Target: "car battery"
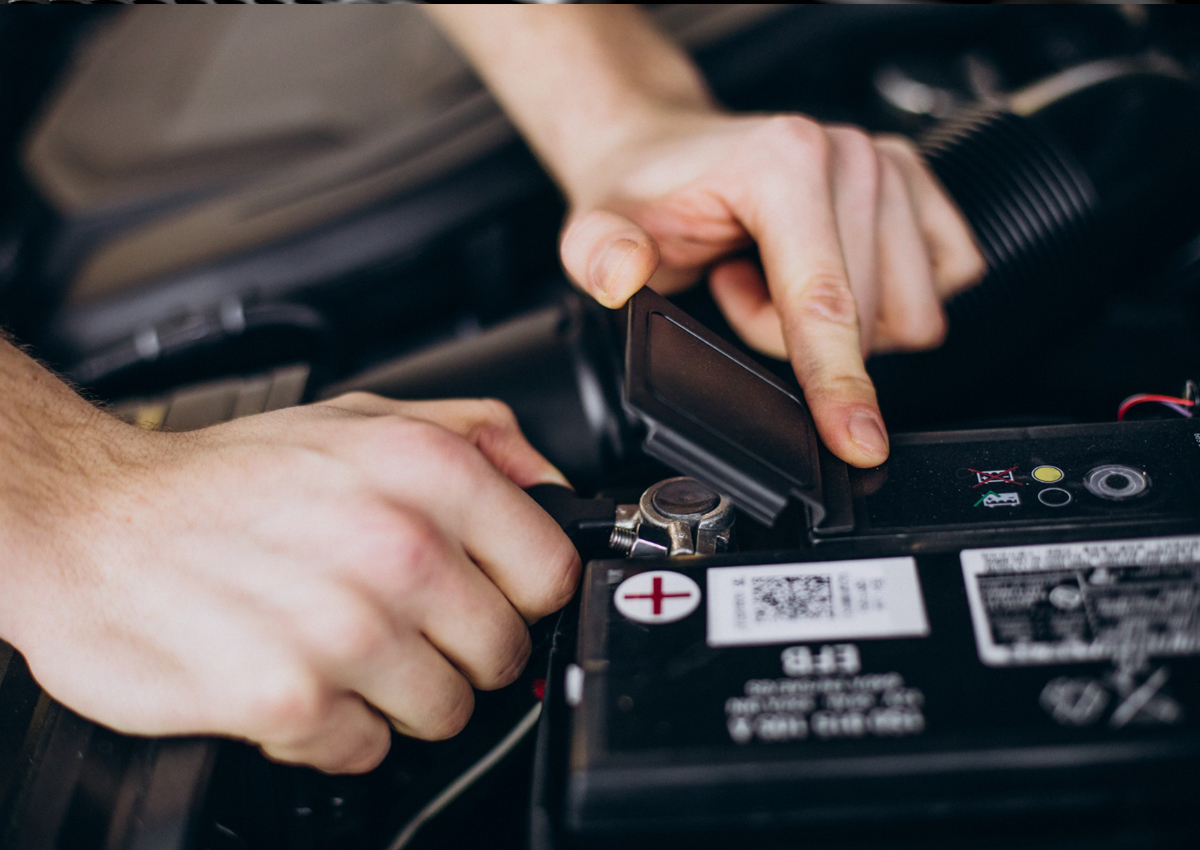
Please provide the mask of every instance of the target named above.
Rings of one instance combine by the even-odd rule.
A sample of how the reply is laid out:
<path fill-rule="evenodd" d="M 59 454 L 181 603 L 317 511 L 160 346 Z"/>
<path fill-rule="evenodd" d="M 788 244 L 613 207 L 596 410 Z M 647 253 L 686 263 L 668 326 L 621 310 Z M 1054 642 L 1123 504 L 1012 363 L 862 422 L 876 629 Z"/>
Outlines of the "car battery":
<path fill-rule="evenodd" d="M 1200 789 L 1200 430 L 1187 419 L 898 435 L 886 465 L 872 470 L 849 469 L 822 449 L 805 405 L 768 373 L 652 292 L 637 295 L 629 307 L 625 386 L 627 406 L 646 424 L 646 451 L 688 476 L 651 486 L 637 506 L 617 507 L 613 543 L 639 557 L 593 560 L 586 567 L 578 606 L 564 618 L 550 670 L 532 814 L 534 847 L 1195 847 L 1192 807 Z"/>

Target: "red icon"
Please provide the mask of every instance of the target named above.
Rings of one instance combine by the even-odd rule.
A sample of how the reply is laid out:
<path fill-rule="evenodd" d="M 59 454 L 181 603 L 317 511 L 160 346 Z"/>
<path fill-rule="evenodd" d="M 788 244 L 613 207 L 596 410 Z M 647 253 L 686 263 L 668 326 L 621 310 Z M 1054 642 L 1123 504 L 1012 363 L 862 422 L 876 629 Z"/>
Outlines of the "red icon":
<path fill-rule="evenodd" d="M 693 594 L 689 591 L 677 593 L 665 593 L 662 588 L 663 580 L 661 576 L 655 576 L 652 580 L 652 591 L 648 594 L 626 594 L 621 598 L 625 600 L 638 599 L 646 599 L 652 601 L 652 614 L 657 615 L 662 615 L 662 600 L 670 598 L 690 598 Z"/>
<path fill-rule="evenodd" d="M 624 616 L 637 622 L 655 624 L 672 622 L 682 619 L 690 614 L 698 607 L 701 600 L 700 587 L 690 578 L 677 572 L 656 570 L 635 575 L 627 579 L 618 587 L 614 596 L 615 607 Z"/>
<path fill-rule="evenodd" d="M 972 468 L 968 468 L 970 472 L 976 473 L 977 479 L 977 483 L 971 487 L 975 488 L 988 484 L 1014 484 L 1018 486 L 1024 486 L 1024 483 L 1015 481 L 1015 473 L 1019 465 L 1017 465 L 1004 470 L 977 470 Z"/>

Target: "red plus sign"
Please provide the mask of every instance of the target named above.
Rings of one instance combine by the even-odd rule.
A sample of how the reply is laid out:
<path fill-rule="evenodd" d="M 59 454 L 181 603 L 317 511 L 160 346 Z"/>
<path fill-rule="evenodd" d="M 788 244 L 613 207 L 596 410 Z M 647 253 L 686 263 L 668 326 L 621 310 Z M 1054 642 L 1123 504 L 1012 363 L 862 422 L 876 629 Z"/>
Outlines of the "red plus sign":
<path fill-rule="evenodd" d="M 664 593 L 662 587 L 662 576 L 655 576 L 652 580 L 652 592 L 649 594 L 626 594 L 624 599 L 650 599 L 653 603 L 653 615 L 660 615 L 662 612 L 662 600 L 666 598 L 687 598 L 691 596 L 691 592 L 671 593 Z"/>

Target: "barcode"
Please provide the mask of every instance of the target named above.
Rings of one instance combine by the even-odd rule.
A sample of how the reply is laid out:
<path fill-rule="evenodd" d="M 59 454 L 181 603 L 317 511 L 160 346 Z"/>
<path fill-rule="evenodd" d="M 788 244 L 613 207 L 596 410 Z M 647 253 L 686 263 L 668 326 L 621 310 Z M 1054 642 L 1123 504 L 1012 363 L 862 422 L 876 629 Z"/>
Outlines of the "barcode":
<path fill-rule="evenodd" d="M 709 568 L 706 573 L 707 641 L 710 646 L 744 646 L 776 643 L 885 637 L 914 637 L 929 634 L 914 558 L 906 557 L 894 558 L 802 563 L 766 564 Z"/>
<path fill-rule="evenodd" d="M 831 577 L 827 575 L 796 575 L 790 576 L 757 576 L 751 580 L 754 620 L 760 623 L 773 621 L 830 618 L 834 617 L 832 585 Z"/>

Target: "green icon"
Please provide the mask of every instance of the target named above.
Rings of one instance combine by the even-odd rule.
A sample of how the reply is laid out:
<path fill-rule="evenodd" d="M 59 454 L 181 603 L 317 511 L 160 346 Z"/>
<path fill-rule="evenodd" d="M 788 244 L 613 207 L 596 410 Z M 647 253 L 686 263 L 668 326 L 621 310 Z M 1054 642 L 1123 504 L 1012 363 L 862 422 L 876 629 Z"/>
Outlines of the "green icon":
<path fill-rule="evenodd" d="M 1014 492 L 1010 493 L 997 493 L 994 491 L 987 491 L 972 507 L 978 507 L 981 505 L 988 508 L 1003 507 L 1018 507 L 1020 504 L 1020 495 Z"/>

